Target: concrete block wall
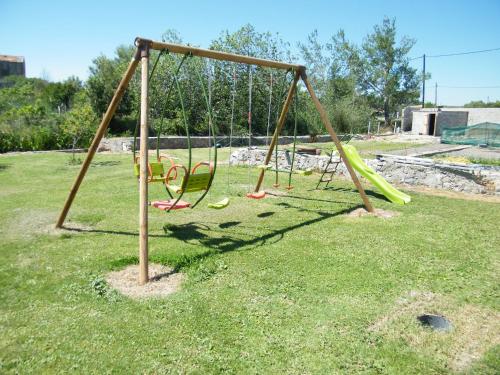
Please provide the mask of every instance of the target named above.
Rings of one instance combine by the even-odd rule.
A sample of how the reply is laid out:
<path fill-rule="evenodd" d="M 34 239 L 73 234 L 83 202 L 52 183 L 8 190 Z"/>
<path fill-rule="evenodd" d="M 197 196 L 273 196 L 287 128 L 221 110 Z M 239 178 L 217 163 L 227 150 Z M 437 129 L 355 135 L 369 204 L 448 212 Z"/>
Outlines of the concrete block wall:
<path fill-rule="evenodd" d="M 436 113 L 435 134 L 437 136 L 441 136 L 443 128 L 452 127 L 460 127 L 467 126 L 469 113 L 465 111 L 439 111 Z"/>

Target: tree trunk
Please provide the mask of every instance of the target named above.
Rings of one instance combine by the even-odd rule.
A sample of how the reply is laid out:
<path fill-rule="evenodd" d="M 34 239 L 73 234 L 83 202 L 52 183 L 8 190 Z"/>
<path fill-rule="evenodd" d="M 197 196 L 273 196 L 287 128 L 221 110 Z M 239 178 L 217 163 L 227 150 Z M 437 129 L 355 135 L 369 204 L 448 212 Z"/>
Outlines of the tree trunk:
<path fill-rule="evenodd" d="M 384 100 L 384 115 L 385 127 L 390 127 L 391 125 L 390 117 L 389 102 L 389 98 L 385 97 Z"/>
<path fill-rule="evenodd" d="M 78 139 L 77 138 L 73 138 L 72 147 L 72 162 L 75 162 L 76 159 L 75 154 L 76 145 L 78 141 Z"/>

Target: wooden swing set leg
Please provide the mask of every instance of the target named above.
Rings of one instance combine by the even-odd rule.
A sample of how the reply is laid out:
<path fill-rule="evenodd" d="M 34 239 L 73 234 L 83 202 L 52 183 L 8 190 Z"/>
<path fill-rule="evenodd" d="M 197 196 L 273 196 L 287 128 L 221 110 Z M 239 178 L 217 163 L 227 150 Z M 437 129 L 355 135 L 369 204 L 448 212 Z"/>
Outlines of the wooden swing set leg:
<path fill-rule="evenodd" d="M 113 116 L 137 67 L 139 62 L 140 55 L 140 51 L 137 49 L 135 54 L 126 71 L 104 115 L 92 142 L 89 148 L 88 152 L 80 170 L 75 180 L 57 221 L 56 228 L 61 228 L 63 225 L 69 210 L 95 154 Z"/>
<path fill-rule="evenodd" d="M 148 192 L 147 182 L 148 178 L 148 135 L 147 118 L 148 98 L 147 94 L 148 90 L 149 45 L 145 44 L 138 44 L 137 49 L 106 111 L 95 135 L 83 164 L 75 180 L 57 221 L 56 228 L 62 228 L 70 208 L 101 141 L 110 123 L 130 81 L 134 75 L 140 60 L 142 65 L 141 80 L 141 126 L 140 173 L 140 195 L 139 220 L 140 224 L 139 247 L 139 259 L 140 263 L 139 272 L 139 283 L 142 285 L 148 282 L 148 206 L 147 198 Z"/>
<path fill-rule="evenodd" d="M 340 156 L 346 167 L 359 193 L 368 212 L 374 212 L 374 208 L 367 196 L 365 191 L 362 185 L 352 167 L 332 126 L 325 111 L 315 93 L 310 83 L 307 78 L 305 71 L 301 71 L 301 77 L 310 95 L 324 125 L 331 137 L 338 151 Z"/>
<path fill-rule="evenodd" d="M 141 45 L 141 96 L 140 119 L 140 163 L 139 196 L 140 194 L 139 203 L 139 284 L 144 285 L 149 281 L 148 266 L 148 210 L 149 206 L 148 201 L 148 94 L 149 72 L 149 45 Z"/>

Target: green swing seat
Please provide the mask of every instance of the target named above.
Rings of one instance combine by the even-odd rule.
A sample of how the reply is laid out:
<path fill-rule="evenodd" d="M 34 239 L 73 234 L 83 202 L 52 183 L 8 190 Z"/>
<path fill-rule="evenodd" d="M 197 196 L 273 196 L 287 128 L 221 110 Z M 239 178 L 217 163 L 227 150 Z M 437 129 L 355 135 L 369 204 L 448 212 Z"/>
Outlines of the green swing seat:
<path fill-rule="evenodd" d="M 183 176 L 180 185 L 175 185 L 169 184 L 165 185 L 173 192 L 177 194 L 186 193 L 196 192 L 208 189 L 212 175 L 211 173 L 196 173 L 191 175 L 190 174 L 186 184 L 186 176 Z"/>

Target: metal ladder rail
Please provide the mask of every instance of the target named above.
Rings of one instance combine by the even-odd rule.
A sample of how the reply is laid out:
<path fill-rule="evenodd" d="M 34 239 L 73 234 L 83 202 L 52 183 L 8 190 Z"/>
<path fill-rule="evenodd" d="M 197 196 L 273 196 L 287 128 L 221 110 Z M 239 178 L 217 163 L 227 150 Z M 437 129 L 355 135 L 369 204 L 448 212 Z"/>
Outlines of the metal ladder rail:
<path fill-rule="evenodd" d="M 315 189 L 319 189 L 321 183 L 325 183 L 326 181 L 326 186 L 325 184 L 324 188 L 327 188 L 329 184 L 333 179 L 333 177 L 337 170 L 339 163 L 340 165 L 340 160 L 337 162 L 333 162 L 333 156 L 336 154 L 332 151 L 330 154 L 330 157 L 326 166 L 319 180 Z M 331 164 L 335 164 L 335 165 L 333 170 L 329 170 L 330 165 L 333 165 Z M 326 178 L 328 179 L 324 179 L 325 175 L 329 175 L 330 176 Z"/>
<path fill-rule="evenodd" d="M 333 157 L 335 154 L 335 150 L 332 150 L 331 154 L 330 152 L 330 157 L 326 166 L 319 180 L 315 189 L 319 189 L 321 183 L 327 182 L 324 188 L 327 188 L 329 184 L 333 179 L 333 177 L 336 172 L 341 161 L 340 156 L 339 157 L 339 161 L 337 162 L 333 162 Z M 354 136 L 350 134 L 346 134 L 339 137 L 341 143 L 347 144 L 353 137 Z M 335 164 L 334 169 L 329 171 L 330 170 L 328 170 L 331 164 Z M 328 174 L 330 176 L 326 179 L 324 179 L 324 176 Z"/>

